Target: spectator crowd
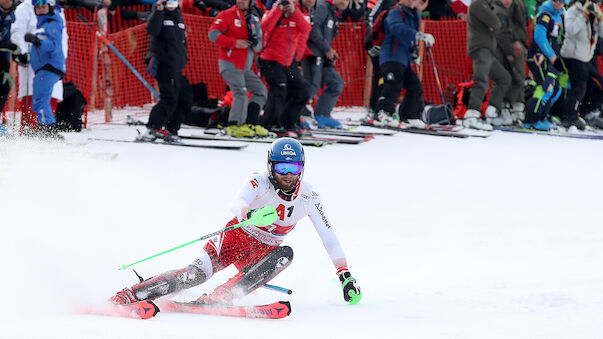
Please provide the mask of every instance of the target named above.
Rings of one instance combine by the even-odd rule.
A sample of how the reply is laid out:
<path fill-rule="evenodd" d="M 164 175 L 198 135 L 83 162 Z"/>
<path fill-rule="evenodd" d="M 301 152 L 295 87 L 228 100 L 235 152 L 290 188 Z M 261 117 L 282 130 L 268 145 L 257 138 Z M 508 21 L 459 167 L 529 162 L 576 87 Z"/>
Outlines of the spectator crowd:
<path fill-rule="evenodd" d="M 146 63 L 147 72 L 157 80 L 161 98 L 151 111 L 147 133 L 140 137 L 146 142 L 159 138 L 175 142 L 181 124 L 192 113 L 191 84 L 181 72 L 188 61 L 185 25 L 181 14 L 183 8 L 195 8 L 202 13 L 215 18 L 207 36 L 219 52 L 219 73 L 228 86 L 228 106 L 219 116 L 227 134 L 240 137 L 264 137 L 273 129 L 292 137 L 304 136 L 312 122 L 321 128 L 338 128 L 342 125 L 330 115 L 345 85 L 335 67 L 340 51 L 335 50 L 332 43 L 342 22 L 364 21 L 366 28 L 365 48 L 373 66 L 373 78 L 369 108 L 369 116 L 383 125 L 398 127 L 404 124 L 421 129 L 425 128 L 423 87 L 414 66 L 437 45 L 434 36 L 420 29 L 420 20 L 464 20 L 467 26 L 467 53 L 473 64 L 473 80 L 465 109 L 455 113 L 465 128 L 492 130 L 494 126 L 521 124 L 527 128 L 546 131 L 562 126 L 583 131 L 589 125 L 603 129 L 603 120 L 599 113 L 603 80 L 598 70 L 599 38 L 603 23 L 600 0 L 575 0 L 569 4 L 562 0 L 454 0 L 185 0 L 59 0 L 25 0 L 19 5 L 10 0 L 0 0 L 2 22 L 0 104 L 4 105 L 14 81 L 9 73 L 11 55 L 18 66 L 20 83 L 18 96 L 23 115 L 21 126 L 27 132 L 58 137 L 53 111 L 57 102 L 63 99 L 61 78 L 65 75 L 68 36 L 65 27 L 64 8 L 85 8 L 113 15 L 119 6 L 146 5 L 147 11 L 121 10 L 121 20 L 145 20 L 151 41 Z M 406 93 L 396 109 L 403 88 Z"/>

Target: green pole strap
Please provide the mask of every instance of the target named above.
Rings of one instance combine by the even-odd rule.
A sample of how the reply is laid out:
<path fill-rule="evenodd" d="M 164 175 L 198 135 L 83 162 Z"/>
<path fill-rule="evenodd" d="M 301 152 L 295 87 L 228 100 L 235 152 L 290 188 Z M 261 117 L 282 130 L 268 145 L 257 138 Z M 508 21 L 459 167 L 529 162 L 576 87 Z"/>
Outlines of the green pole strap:
<path fill-rule="evenodd" d="M 162 255 L 176 250 L 202 240 L 207 239 L 219 234 L 241 227 L 247 225 L 252 225 L 260 227 L 265 227 L 275 222 L 278 217 L 276 210 L 273 206 L 266 206 L 257 210 L 249 219 L 242 222 L 204 236 L 159 253 L 127 265 L 122 265 L 118 270 L 124 270 L 139 263 L 143 262 Z"/>

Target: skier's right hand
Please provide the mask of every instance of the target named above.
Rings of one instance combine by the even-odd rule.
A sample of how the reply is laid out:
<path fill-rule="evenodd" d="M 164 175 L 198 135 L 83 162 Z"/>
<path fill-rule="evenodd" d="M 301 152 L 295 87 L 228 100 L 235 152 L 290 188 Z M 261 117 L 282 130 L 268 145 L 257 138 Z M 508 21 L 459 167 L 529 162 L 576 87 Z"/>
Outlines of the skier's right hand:
<path fill-rule="evenodd" d="M 19 65 L 24 66 L 28 65 L 29 61 L 29 59 L 28 54 L 24 53 L 22 54 L 13 54 L 13 57 L 12 55 L 13 60 L 19 64 Z"/>
<path fill-rule="evenodd" d="M 362 293 L 358 284 L 355 278 L 353 278 L 348 270 L 345 270 L 338 274 L 340 282 L 342 283 L 343 292 L 344 296 L 344 300 L 351 304 L 356 304 L 360 301 L 362 297 Z"/>

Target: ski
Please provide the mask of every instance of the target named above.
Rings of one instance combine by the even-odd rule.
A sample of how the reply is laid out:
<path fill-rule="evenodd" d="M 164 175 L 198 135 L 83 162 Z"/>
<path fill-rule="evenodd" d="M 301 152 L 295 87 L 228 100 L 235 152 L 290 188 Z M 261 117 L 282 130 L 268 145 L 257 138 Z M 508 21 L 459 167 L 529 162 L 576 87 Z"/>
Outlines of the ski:
<path fill-rule="evenodd" d="M 312 134 L 303 135 L 296 138 L 299 141 L 317 141 L 329 143 L 350 144 L 359 144 L 367 140 L 363 138 L 356 138 L 352 137 L 346 138 L 347 137 L 327 136 L 315 136 L 312 132 Z M 287 136 L 287 131 L 281 130 L 272 130 L 271 132 L 275 133 L 278 136 L 284 137 Z"/>
<path fill-rule="evenodd" d="M 98 315 L 121 317 L 140 319 L 149 319 L 154 317 L 160 310 L 152 301 L 140 301 L 140 302 L 124 305 L 115 304 L 108 302 L 101 306 L 95 307 L 89 307 L 81 309 L 79 313 L 85 314 Z"/>
<path fill-rule="evenodd" d="M 165 301 L 158 301 L 162 311 L 167 312 L 179 312 L 201 314 L 207 315 L 230 316 L 236 317 L 259 318 L 280 319 L 288 316 L 291 312 L 290 302 L 286 301 L 281 301 L 266 305 L 243 306 L 225 305 L 210 305 L 194 302 L 179 302 L 167 300 Z"/>
<path fill-rule="evenodd" d="M 473 135 L 462 132 L 461 129 L 455 129 L 451 126 L 452 127 L 441 128 L 437 128 L 433 126 L 428 126 L 431 128 L 422 129 L 414 128 L 409 126 L 399 127 L 394 127 L 381 124 L 373 120 L 369 120 L 361 123 L 364 126 L 368 126 L 381 128 L 401 132 L 417 134 L 430 135 L 451 137 L 460 138 L 467 138 Z"/>
<path fill-rule="evenodd" d="M 178 135 L 183 139 L 213 140 L 230 141 L 252 142 L 259 143 L 271 143 L 277 139 L 273 137 L 255 137 L 251 138 L 245 137 L 235 137 L 227 135 L 221 134 L 209 134 L 206 132 L 202 134 L 191 134 L 187 135 L 183 134 Z M 321 147 L 328 144 L 328 142 L 321 140 L 315 140 L 297 139 L 301 144 L 305 146 Z"/>
<path fill-rule="evenodd" d="M 587 132 L 571 133 L 561 128 L 557 130 L 549 131 L 541 131 L 518 126 L 512 126 L 508 127 L 494 127 L 495 130 L 499 130 L 505 132 L 510 132 L 526 134 L 542 135 L 571 138 L 586 139 L 603 140 L 603 135 L 595 132 Z"/>
<path fill-rule="evenodd" d="M 199 144 L 183 142 L 160 142 L 162 141 L 147 142 L 132 140 L 115 139 L 105 138 L 87 138 L 93 141 L 118 142 L 128 143 L 147 144 L 162 145 L 173 146 L 177 146 L 199 148 L 215 149 L 234 150 L 240 150 L 246 148 L 247 144 L 234 145 L 218 144 Z"/>

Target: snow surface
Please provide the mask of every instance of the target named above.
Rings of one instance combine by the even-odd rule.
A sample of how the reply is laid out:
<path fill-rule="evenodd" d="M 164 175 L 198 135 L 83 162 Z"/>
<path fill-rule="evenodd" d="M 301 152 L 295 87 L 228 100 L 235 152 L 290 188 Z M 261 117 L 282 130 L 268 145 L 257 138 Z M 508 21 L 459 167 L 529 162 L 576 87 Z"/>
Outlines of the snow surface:
<path fill-rule="evenodd" d="M 118 271 L 119 267 L 220 229 L 231 217 L 227 207 L 231 198 L 252 172 L 265 170 L 268 144 L 250 144 L 245 150 L 231 151 L 117 143 L 93 142 L 78 146 L 22 140 L 0 143 L 0 221 L 2 225 L 0 338 L 268 338 L 602 338 L 603 334 L 603 238 L 602 203 L 603 142 L 496 132 L 489 138 L 456 139 L 407 134 L 379 138 L 357 146 L 333 145 L 322 148 L 306 147 L 307 164 L 304 176 L 320 194 L 347 256 L 349 267 L 364 292 L 360 305 L 346 305 L 331 263 L 308 218 L 302 220 L 284 242 L 296 251 L 292 265 L 271 282 L 294 290 L 291 296 L 263 289 L 239 301 L 239 305 L 291 300 L 293 314 L 280 321 L 163 313 L 148 321 L 77 314 L 77 308 L 103 301 L 118 290 L 137 281 L 133 273 Z M 135 266 L 145 277 L 190 264 L 204 244 L 198 243 Z M 72 140 L 109 136 L 134 137 L 134 127 L 96 126 L 68 137 Z M 230 268 L 216 274 L 209 282 L 173 297 L 179 300 L 191 300 L 230 278 L 236 271 Z M 116 159 L 108 159 L 106 153 L 118 153 Z"/>

